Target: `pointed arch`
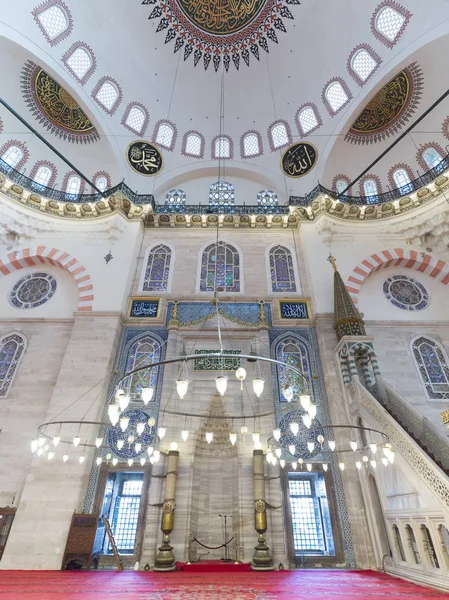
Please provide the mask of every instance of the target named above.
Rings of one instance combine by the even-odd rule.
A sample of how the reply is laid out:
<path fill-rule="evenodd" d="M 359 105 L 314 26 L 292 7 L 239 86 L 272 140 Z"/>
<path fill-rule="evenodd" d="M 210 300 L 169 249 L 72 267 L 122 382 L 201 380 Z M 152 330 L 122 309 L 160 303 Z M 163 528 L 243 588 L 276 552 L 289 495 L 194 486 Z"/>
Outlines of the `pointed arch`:
<path fill-rule="evenodd" d="M 27 347 L 27 340 L 24 335 L 16 331 L 12 331 L 0 337 L 0 398 L 6 398 L 10 389 L 19 367 L 22 359 Z"/>
<path fill-rule="evenodd" d="M 436 340 L 428 336 L 420 335 L 411 340 L 410 347 L 414 362 L 426 393 L 428 400 L 444 401 L 449 399 L 449 360 L 444 346 Z"/>
<path fill-rule="evenodd" d="M 146 331 L 131 339 L 126 347 L 125 352 L 126 357 L 123 371 L 128 372 L 139 367 L 152 364 L 158 362 L 162 359 L 162 352 L 163 342 L 161 338 L 152 332 Z M 144 370 L 129 377 L 123 382 L 123 389 L 131 396 L 131 401 L 139 401 L 141 397 L 141 391 L 142 387 L 150 387 L 157 392 L 158 378 L 160 371 L 163 367 L 156 367 L 150 370 Z M 152 401 L 154 404 L 157 400 L 158 394 L 154 392 Z"/>
<path fill-rule="evenodd" d="M 94 291 L 92 280 L 86 269 L 78 260 L 67 253 L 55 248 L 43 246 L 39 246 L 34 248 L 26 248 L 19 251 L 10 253 L 0 259 L 0 277 L 5 276 L 15 271 L 32 266 L 39 266 L 42 264 L 50 264 L 60 268 L 70 273 L 74 278 L 78 288 L 79 294 L 79 301 L 77 311 L 93 311 Z"/>
<path fill-rule="evenodd" d="M 172 277 L 174 253 L 173 248 L 164 243 L 157 243 L 150 246 L 147 251 L 146 256 L 141 287 L 142 291 L 150 291 L 165 292 L 169 291 Z"/>
<path fill-rule="evenodd" d="M 297 265 L 295 258 L 295 254 L 291 248 L 285 244 L 272 244 L 267 249 L 266 256 L 268 271 L 268 283 L 269 293 L 292 293 L 297 294 L 300 290 L 300 282 Z"/>
<path fill-rule="evenodd" d="M 242 253 L 235 245 L 222 240 L 217 243 L 209 244 L 203 247 L 199 255 L 198 282 L 197 289 L 201 292 L 211 292 L 215 291 L 215 281 L 217 278 L 216 287 L 217 291 L 224 292 L 243 292 L 243 270 Z"/>
<path fill-rule="evenodd" d="M 415 250 L 404 250 L 400 248 L 396 248 L 392 250 L 385 250 L 372 255 L 365 259 L 355 267 L 348 279 L 347 288 L 352 298 L 353 302 L 357 305 L 361 287 L 366 279 L 373 273 L 381 269 L 392 266 L 413 269 L 419 272 L 424 273 L 446 285 L 449 283 L 449 265 L 443 261 L 427 254 L 419 253 Z"/>
<path fill-rule="evenodd" d="M 303 375 L 307 381 L 310 388 L 312 387 L 311 372 L 311 358 L 307 342 L 298 335 L 294 333 L 286 333 L 275 340 L 272 349 L 275 358 L 280 361 L 296 367 Z M 292 385 L 294 393 L 298 394 L 303 392 L 305 383 L 298 373 L 287 370 L 281 365 L 277 365 L 273 367 L 277 376 L 279 399 L 281 403 L 287 402 L 282 393 L 281 389 L 284 384 Z"/>

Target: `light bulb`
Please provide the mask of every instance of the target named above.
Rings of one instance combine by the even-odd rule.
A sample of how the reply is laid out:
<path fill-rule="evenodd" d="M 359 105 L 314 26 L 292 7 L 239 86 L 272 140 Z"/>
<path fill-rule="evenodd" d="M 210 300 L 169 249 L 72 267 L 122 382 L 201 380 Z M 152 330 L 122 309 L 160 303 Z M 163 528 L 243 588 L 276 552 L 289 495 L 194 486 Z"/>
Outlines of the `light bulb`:
<path fill-rule="evenodd" d="M 102 437 L 97 437 L 95 441 L 95 445 L 98 449 L 102 445 L 103 439 Z"/>
<path fill-rule="evenodd" d="M 132 466 L 134 461 L 133 460 L 131 457 L 129 460 L 128 458 L 128 466 L 130 467 Z"/>
<path fill-rule="evenodd" d="M 260 433 L 258 432 L 253 432 L 252 435 L 253 442 L 256 443 L 260 442 Z"/>
<path fill-rule="evenodd" d="M 135 451 L 138 455 L 140 453 L 142 448 L 142 444 L 138 442 L 136 443 L 135 444 Z"/>
<path fill-rule="evenodd" d="M 362 466 L 362 463 L 360 461 L 356 461 L 355 464 L 357 469 L 360 470 Z"/>
<path fill-rule="evenodd" d="M 340 461 L 339 466 L 342 472 L 343 471 L 345 470 L 345 465 L 342 461 L 341 463 Z"/>
<path fill-rule="evenodd" d="M 362 457 L 363 462 L 366 463 L 370 460 L 369 459 L 368 456 L 364 455 Z"/>
<path fill-rule="evenodd" d="M 170 450 L 172 451 L 176 451 L 178 449 L 178 445 L 176 441 L 173 441 L 170 445 Z"/>
<path fill-rule="evenodd" d="M 68 454 L 64 454 L 62 457 L 63 462 L 67 462 L 68 458 L 69 460 L 69 456 Z"/>
<path fill-rule="evenodd" d="M 370 443 L 369 446 L 372 453 L 375 454 L 377 453 L 377 444 L 373 443 Z"/>
<path fill-rule="evenodd" d="M 158 430 L 157 434 L 160 439 L 162 440 L 166 434 L 166 428 L 164 427 L 159 427 Z"/>
<path fill-rule="evenodd" d="M 181 379 L 176 381 L 177 392 L 181 400 L 184 398 L 188 390 L 189 381 L 184 379 Z"/>
<path fill-rule="evenodd" d="M 129 422 L 129 418 L 130 417 L 124 416 L 120 418 L 120 427 L 123 432 L 127 429 Z"/>
<path fill-rule="evenodd" d="M 45 438 L 43 437 L 39 437 L 38 440 L 38 447 L 40 447 L 44 446 L 45 442 Z"/>
<path fill-rule="evenodd" d="M 317 440 L 320 445 L 322 445 L 324 442 L 324 436 L 321 434 L 320 433 L 317 437 Z"/>
<path fill-rule="evenodd" d="M 42 456 L 44 452 L 43 448 L 38 448 L 37 452 L 37 456 L 40 457 Z"/>
<path fill-rule="evenodd" d="M 230 433 L 229 436 L 230 441 L 233 446 L 236 443 L 237 439 L 237 434 L 235 433 Z"/>
<path fill-rule="evenodd" d="M 99 466 L 102 462 L 102 457 L 97 457 L 96 460 L 96 465 Z"/>
<path fill-rule="evenodd" d="M 309 415 L 312 420 L 316 417 L 317 411 L 317 406 L 313 404 L 311 404 L 307 410 L 307 411 Z"/>
<path fill-rule="evenodd" d="M 115 400 L 117 400 L 118 401 L 122 395 L 126 394 L 125 393 L 123 389 L 118 389 L 115 394 Z"/>
<path fill-rule="evenodd" d="M 118 423 L 119 417 L 119 408 L 117 404 L 110 404 L 108 407 L 108 415 L 112 425 L 114 426 Z"/>
<path fill-rule="evenodd" d="M 227 376 L 222 375 L 217 377 L 216 378 L 216 386 L 218 393 L 219 391 L 220 396 L 224 396 L 225 392 L 226 392 L 227 388 L 228 379 Z"/>
<path fill-rule="evenodd" d="M 279 458 L 281 457 L 282 453 L 282 449 L 280 448 L 276 448 L 275 451 L 276 456 Z"/>
<path fill-rule="evenodd" d="M 316 444 L 312 441 L 309 441 L 307 444 L 308 449 L 310 453 L 314 451 L 315 445 Z"/>
<path fill-rule="evenodd" d="M 59 443 L 61 439 L 60 436 L 54 436 L 52 442 L 53 440 L 53 445 L 56 447 Z"/>
<path fill-rule="evenodd" d="M 291 401 L 293 398 L 293 394 L 294 394 L 292 386 L 286 384 L 282 386 L 281 390 L 284 397 L 287 401 L 287 402 L 291 402 Z"/>
<path fill-rule="evenodd" d="M 295 470 L 296 472 L 297 466 L 297 462 L 293 462 L 291 463 L 292 465 L 293 470 Z"/>
<path fill-rule="evenodd" d="M 290 454 L 293 455 L 295 454 L 295 449 L 296 451 L 295 445 L 289 445 L 288 448 Z"/>
<path fill-rule="evenodd" d="M 48 452 L 47 456 L 48 460 L 52 460 L 55 454 L 55 453 L 51 451 L 49 452 Z"/>
<path fill-rule="evenodd" d="M 262 449 L 262 444 L 259 440 L 258 442 L 254 442 L 254 448 L 255 450 L 259 450 Z"/>
<path fill-rule="evenodd" d="M 210 444 L 212 442 L 213 438 L 213 432 L 206 432 L 205 436 L 206 438 L 207 443 Z"/>
<path fill-rule="evenodd" d="M 130 396 L 125 394 L 124 394 L 120 396 L 118 402 L 120 409 L 123 411 L 127 408 L 130 402 Z"/>
<path fill-rule="evenodd" d="M 387 467 L 389 463 L 388 459 L 386 457 L 382 457 L 381 461 L 384 466 Z"/>
<path fill-rule="evenodd" d="M 264 380 L 260 378 L 254 378 L 252 384 L 253 382 L 253 390 L 256 395 L 258 398 L 262 395 L 264 388 Z"/>
<path fill-rule="evenodd" d="M 124 444 L 124 440 L 118 440 L 117 443 L 117 447 L 120 451 L 123 448 Z"/>
<path fill-rule="evenodd" d="M 141 391 L 143 404 L 144 403 L 146 405 L 151 401 L 154 393 L 154 389 L 150 387 L 143 387 Z"/>
<path fill-rule="evenodd" d="M 358 442 L 356 441 L 350 441 L 350 445 L 352 450 L 355 452 L 357 450 L 358 446 Z"/>
<path fill-rule="evenodd" d="M 31 452 L 34 453 L 38 448 L 38 440 L 34 439 L 31 443 Z"/>
<path fill-rule="evenodd" d="M 144 466 L 146 464 L 146 460 L 145 458 L 141 458 L 140 461 L 141 466 Z"/>
<path fill-rule="evenodd" d="M 370 463 L 373 469 L 376 469 L 377 463 L 375 460 L 371 460 Z"/>
<path fill-rule="evenodd" d="M 336 446 L 336 442 L 331 440 L 329 440 L 328 443 L 329 447 L 331 451 L 335 451 Z"/>
<path fill-rule="evenodd" d="M 139 422 L 136 426 L 136 431 L 138 435 L 141 435 L 143 432 L 145 428 L 145 423 Z"/>
<path fill-rule="evenodd" d="M 158 462 L 160 458 L 160 452 L 159 450 L 155 450 L 154 453 L 153 452 L 155 462 Z"/>
<path fill-rule="evenodd" d="M 118 464 L 118 457 L 117 459 L 116 457 L 112 459 L 112 465 L 115 466 Z"/>
<path fill-rule="evenodd" d="M 284 468 L 285 466 L 285 461 L 284 459 L 280 459 L 279 463 L 281 468 Z"/>
<path fill-rule="evenodd" d="M 304 459 L 300 457 L 298 460 L 298 462 L 301 466 L 304 462 Z"/>
<path fill-rule="evenodd" d="M 299 430 L 299 425 L 297 422 L 293 422 L 291 423 L 290 424 L 290 428 L 294 436 L 295 436 L 298 434 Z"/>
<path fill-rule="evenodd" d="M 181 433 L 181 437 L 184 442 L 186 442 L 188 440 L 189 436 L 189 431 L 187 430 L 182 430 Z"/>
<path fill-rule="evenodd" d="M 311 472 L 312 468 L 312 464 L 307 464 L 306 467 L 309 472 Z"/>
<path fill-rule="evenodd" d="M 278 428 L 277 428 L 273 430 L 273 436 L 276 441 L 279 441 L 281 436 L 281 430 Z"/>
<path fill-rule="evenodd" d="M 73 444 L 76 448 L 78 446 L 81 440 L 82 439 L 78 436 L 75 436 L 73 439 Z"/>
<path fill-rule="evenodd" d="M 306 413 L 302 415 L 302 418 L 304 426 L 308 429 L 310 428 L 312 424 L 312 420 L 309 414 Z"/>
<path fill-rule="evenodd" d="M 149 457 L 153 454 L 154 450 L 154 447 L 152 446 L 148 446 L 147 451 Z"/>
<path fill-rule="evenodd" d="M 326 473 L 328 470 L 328 465 L 327 463 L 323 463 L 323 469 Z"/>
<path fill-rule="evenodd" d="M 307 411 L 308 411 L 310 406 L 311 406 L 311 399 L 310 395 L 306 394 L 301 394 L 300 397 L 300 402 L 303 408 Z"/>
<path fill-rule="evenodd" d="M 148 420 L 148 423 L 149 427 L 153 427 L 155 425 L 156 421 L 154 417 L 150 417 Z"/>
<path fill-rule="evenodd" d="M 85 460 L 85 456 L 83 455 L 82 454 L 79 458 L 79 463 L 82 464 L 83 464 Z"/>
<path fill-rule="evenodd" d="M 394 451 L 390 451 L 390 452 L 387 458 L 388 458 L 389 462 L 392 464 L 394 463 L 395 455 Z"/>
<path fill-rule="evenodd" d="M 240 381 L 243 381 L 246 377 L 247 374 L 245 369 L 243 367 L 239 367 L 236 371 L 235 374 L 236 378 Z"/>

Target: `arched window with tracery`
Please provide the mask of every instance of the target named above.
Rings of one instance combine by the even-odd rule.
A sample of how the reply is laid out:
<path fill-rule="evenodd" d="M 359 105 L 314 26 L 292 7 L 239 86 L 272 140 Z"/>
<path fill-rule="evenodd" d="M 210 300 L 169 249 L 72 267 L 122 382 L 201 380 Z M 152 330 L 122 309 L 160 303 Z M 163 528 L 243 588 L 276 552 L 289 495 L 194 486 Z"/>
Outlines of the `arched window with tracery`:
<path fill-rule="evenodd" d="M 272 151 L 284 148 L 290 144 L 292 140 L 290 129 L 288 125 L 285 121 L 279 121 L 274 123 L 269 127 L 268 134 L 270 145 Z"/>
<path fill-rule="evenodd" d="M 392 530 L 393 528 L 393 533 L 396 551 L 399 556 L 400 560 L 404 562 L 406 561 L 406 559 L 403 546 L 401 537 L 400 532 L 397 526 L 393 524 Z"/>
<path fill-rule="evenodd" d="M 153 134 L 153 142 L 157 145 L 170 151 L 174 149 L 175 144 L 177 135 L 177 131 L 175 125 L 168 121 L 160 121 L 156 123 Z"/>
<path fill-rule="evenodd" d="M 213 291 L 230 292 L 240 292 L 241 277 L 240 256 L 236 248 L 229 244 L 219 241 L 218 244 L 210 244 L 203 252 L 201 260 L 200 283 L 200 291 Z"/>
<path fill-rule="evenodd" d="M 446 353 L 443 347 L 437 342 L 431 339 L 424 337 L 419 337 L 412 342 L 412 352 L 418 372 L 424 385 L 429 400 L 445 400 L 449 399 L 449 367 Z"/>
<path fill-rule="evenodd" d="M 163 244 L 159 244 L 151 249 L 147 261 L 144 279 L 143 288 L 144 291 L 167 291 L 170 272 L 170 266 L 172 253 L 169 247 Z"/>
<path fill-rule="evenodd" d="M 127 354 L 126 367 L 127 372 L 134 369 L 161 361 L 161 344 L 157 338 L 149 334 L 147 334 L 134 341 L 130 346 Z M 123 388 L 126 393 L 130 395 L 131 401 L 141 401 L 141 391 L 143 387 L 150 387 L 156 389 L 159 367 L 156 367 L 150 370 L 145 370 L 134 374 L 125 380 Z M 152 400 L 156 400 L 156 395 L 154 392 Z"/>
<path fill-rule="evenodd" d="M 223 207 L 230 207 L 234 205 L 235 195 L 234 191 L 234 187 L 231 183 L 223 181 L 223 182 L 218 181 L 210 186 L 209 193 L 209 205 L 216 208 Z"/>
<path fill-rule="evenodd" d="M 276 346 L 276 359 L 287 364 L 297 368 L 304 376 L 310 387 L 310 364 L 308 351 L 306 345 L 295 336 L 290 336 L 281 340 Z M 282 392 L 282 386 L 287 385 L 292 386 L 294 394 L 301 394 L 305 389 L 305 382 L 300 375 L 279 365 L 277 366 L 278 374 L 278 379 L 280 390 L 280 401 L 285 402 L 287 401 Z"/>
<path fill-rule="evenodd" d="M 174 189 L 167 192 L 165 199 L 165 206 L 174 212 L 178 210 L 181 211 L 185 205 L 186 201 L 186 195 L 184 191 L 179 189 Z"/>
<path fill-rule="evenodd" d="M 29 157 L 29 152 L 25 145 L 21 142 L 12 140 L 2 146 L 0 150 L 1 160 L 7 164 L 2 166 L 7 170 L 14 169 L 19 170 L 25 163 Z"/>
<path fill-rule="evenodd" d="M 205 144 L 204 137 L 199 132 L 195 131 L 189 131 L 184 134 L 181 153 L 185 156 L 195 158 L 203 158 L 204 152 L 204 148 Z"/>
<path fill-rule="evenodd" d="M 440 172 L 445 169 L 445 165 L 446 164 L 442 163 L 443 157 L 439 150 L 434 146 L 429 145 L 424 149 L 420 153 L 420 162 L 422 166 L 427 167 L 426 171 L 427 170 L 435 169 L 436 172 Z"/>
<path fill-rule="evenodd" d="M 404 167 L 394 168 L 394 166 L 390 173 L 390 181 L 392 181 L 392 187 L 396 187 L 400 191 L 401 195 L 404 195 L 413 192 L 413 187 L 411 183 L 411 176 L 408 169 Z"/>
<path fill-rule="evenodd" d="M 53 170 L 51 166 L 47 164 L 41 164 L 35 171 L 35 173 L 31 172 L 30 176 L 33 181 L 33 187 L 38 189 L 42 189 L 46 187 L 50 187 L 50 183 L 52 179 L 54 180 L 53 174 L 54 174 Z"/>
<path fill-rule="evenodd" d="M 282 245 L 278 245 L 270 249 L 269 254 L 269 265 L 270 273 L 271 291 L 277 293 L 296 292 L 297 290 L 293 260 L 291 252 L 289 249 Z"/>
<path fill-rule="evenodd" d="M 265 189 L 257 193 L 257 200 L 258 204 L 259 212 L 264 212 L 268 213 L 272 212 L 276 212 L 279 206 L 277 193 L 271 190 Z"/>
<path fill-rule="evenodd" d="M 93 52 L 91 48 L 82 42 L 77 42 L 72 45 L 62 58 L 62 61 L 77 80 L 83 86 L 96 69 L 96 60 Z"/>
<path fill-rule="evenodd" d="M 21 361 L 26 348 L 26 341 L 25 337 L 17 333 L 11 333 L 4 336 L 0 339 L 0 397 L 4 398 L 7 396 Z"/>
<path fill-rule="evenodd" d="M 255 131 L 250 131 L 242 136 L 241 141 L 241 154 L 242 158 L 246 158 L 257 157 L 262 154 L 262 141 L 261 137 L 259 133 Z"/>

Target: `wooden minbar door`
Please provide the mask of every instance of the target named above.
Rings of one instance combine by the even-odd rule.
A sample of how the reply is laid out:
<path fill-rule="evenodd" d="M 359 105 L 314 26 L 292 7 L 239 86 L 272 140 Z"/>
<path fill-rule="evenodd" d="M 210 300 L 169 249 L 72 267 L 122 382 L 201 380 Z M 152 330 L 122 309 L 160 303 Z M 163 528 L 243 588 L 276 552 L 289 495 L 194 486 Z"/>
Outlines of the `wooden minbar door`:
<path fill-rule="evenodd" d="M 11 528 L 12 523 L 14 519 L 16 508 L 6 507 L 0 509 L 0 560 L 1 560 L 7 541 Z"/>

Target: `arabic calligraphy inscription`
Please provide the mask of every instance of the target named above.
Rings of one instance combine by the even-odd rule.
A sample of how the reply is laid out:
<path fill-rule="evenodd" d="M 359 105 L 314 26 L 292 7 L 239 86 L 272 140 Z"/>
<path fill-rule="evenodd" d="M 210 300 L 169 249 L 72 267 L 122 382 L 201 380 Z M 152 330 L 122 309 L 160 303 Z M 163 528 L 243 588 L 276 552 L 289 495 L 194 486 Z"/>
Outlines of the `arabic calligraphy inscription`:
<path fill-rule="evenodd" d="M 240 358 L 235 358 L 231 355 L 237 355 L 241 354 L 241 350 L 224 350 L 224 355 L 230 355 L 232 356 L 216 357 L 203 357 L 195 358 L 194 363 L 194 371 L 236 371 L 240 366 L 241 362 Z M 219 350 L 195 350 L 195 354 L 199 355 L 204 354 L 208 354 L 214 352 L 219 352 Z"/>
<path fill-rule="evenodd" d="M 129 164 L 133 170 L 142 175 L 149 176 L 155 175 L 162 169 L 163 163 L 162 153 L 152 144 L 145 141 L 139 140 L 130 144 L 127 151 L 127 159 Z"/>
<path fill-rule="evenodd" d="M 159 309 L 159 299 L 154 300 L 154 299 L 147 300 L 139 299 L 132 299 L 131 306 L 129 316 L 136 318 L 157 318 Z"/>
<path fill-rule="evenodd" d="M 314 145 L 304 142 L 291 145 L 284 153 L 281 160 L 281 166 L 284 173 L 289 177 L 298 178 L 303 176 L 310 172 L 315 166 L 318 159 L 318 152 Z"/>
<path fill-rule="evenodd" d="M 186 17 L 196 26 L 203 31 L 216 35 L 228 35 L 240 31 L 249 25 L 257 16 L 266 4 L 266 0 L 177 0 L 177 3 Z"/>
<path fill-rule="evenodd" d="M 302 319 L 302 320 L 310 318 L 309 312 L 308 305 L 307 301 L 280 301 L 279 304 L 280 318 L 283 319 Z"/>

